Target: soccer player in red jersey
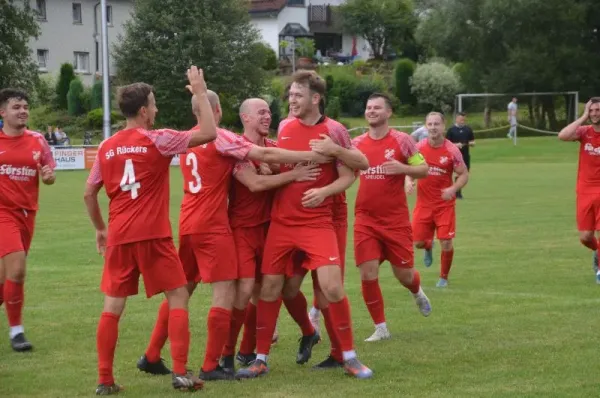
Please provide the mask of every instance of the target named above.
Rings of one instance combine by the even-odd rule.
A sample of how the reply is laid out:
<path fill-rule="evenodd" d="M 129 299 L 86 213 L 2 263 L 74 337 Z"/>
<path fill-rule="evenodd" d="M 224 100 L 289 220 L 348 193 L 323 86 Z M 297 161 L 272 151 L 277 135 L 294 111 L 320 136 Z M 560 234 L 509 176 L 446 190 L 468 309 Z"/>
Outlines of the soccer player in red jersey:
<path fill-rule="evenodd" d="M 365 156 L 352 148 L 348 132 L 336 122 L 321 115 L 319 111 L 319 103 L 325 92 L 325 81 L 313 71 L 301 71 L 294 74 L 289 94 L 291 112 L 294 118 L 284 120 L 280 126 L 278 138 L 278 147 L 298 151 L 310 149 L 310 141 L 314 139 L 330 139 L 341 146 L 337 158 L 349 166 L 340 163 L 323 165 L 318 179 L 314 182 L 292 183 L 278 189 L 275 196 L 268 235 L 261 269 L 263 277 L 257 312 L 257 359 L 251 366 L 237 372 L 237 378 L 253 378 L 268 373 L 267 360 L 273 332 L 281 305 L 281 294 L 286 276 L 291 274 L 291 259 L 296 251 L 304 252 L 307 260 L 303 264 L 308 269 L 317 271 L 319 284 L 328 302 L 335 331 L 339 337 L 346 371 L 357 378 L 371 378 L 372 371 L 360 363 L 354 350 L 350 310 L 342 282 L 339 252 L 332 219 L 332 196 L 342 192 L 347 188 L 347 180 L 341 177 L 350 173 L 350 180 L 354 180 L 352 159 L 362 160 Z M 281 170 L 290 170 L 294 165 L 282 164 Z"/>
<path fill-rule="evenodd" d="M 593 97 L 587 103 L 581 117 L 561 130 L 557 138 L 563 141 L 580 141 L 578 170 L 576 191 L 577 197 L 577 224 L 581 243 L 588 248 L 593 251 L 593 268 L 596 275 L 596 283 L 600 284 L 600 273 L 598 269 L 598 248 L 597 231 L 600 231 L 600 97 Z M 590 125 L 582 125 L 589 120 Z"/>
<path fill-rule="evenodd" d="M 235 348 L 241 328 L 245 323 L 244 337 L 237 358 L 246 367 L 256 358 L 254 354 L 256 327 L 256 300 L 251 304 L 250 299 L 255 289 L 255 281 L 260 279 L 260 266 L 270 219 L 271 206 L 275 188 L 294 181 L 312 181 L 318 176 L 319 170 L 317 165 L 299 166 L 286 172 L 271 175 L 270 167 L 255 161 L 241 161 L 236 164 L 234 177 L 229 196 L 229 219 L 234 239 L 238 262 L 238 279 L 236 289 L 236 294 L 231 317 L 231 327 L 227 343 L 224 348 L 221 366 L 230 372 L 234 372 L 234 358 Z M 256 145 L 266 147 L 277 147 L 275 142 L 267 138 L 271 121 L 271 113 L 268 105 L 263 99 L 252 98 L 244 101 L 240 107 L 240 117 L 244 126 L 242 138 Z"/>
<path fill-rule="evenodd" d="M 310 151 L 299 152 L 259 146 L 229 131 L 218 128 L 215 141 L 189 150 L 180 156 L 180 163 L 184 181 L 184 197 L 181 207 L 179 225 L 179 255 L 184 267 L 190 295 L 200 281 L 212 285 L 212 305 L 207 318 L 208 333 L 204 360 L 199 376 L 205 381 L 233 379 L 233 375 L 222 368 L 219 364 L 229 333 L 238 276 L 238 266 L 234 239 L 228 217 L 228 196 L 233 175 L 242 169 L 235 167 L 239 160 L 250 160 L 267 163 L 331 162 L 329 158 Z M 164 302 L 159 310 L 158 319 L 145 355 L 138 361 L 138 368 L 149 373 L 164 373 L 164 366 L 160 360 L 160 351 L 167 337 L 165 331 L 169 323 Z M 208 95 L 214 120 L 221 121 L 222 111 L 217 94 L 209 90 Z M 203 120 L 205 114 L 199 111 L 192 98 L 192 107 L 199 122 Z"/>
<path fill-rule="evenodd" d="M 461 153 L 457 147 L 444 137 L 445 126 L 443 114 L 436 112 L 432 112 L 426 116 L 426 127 L 428 131 L 428 138 L 417 143 L 417 148 L 424 157 L 428 165 L 428 177 L 418 180 L 416 205 L 413 211 L 413 237 L 417 248 L 425 250 L 424 264 L 428 267 L 432 265 L 432 246 L 435 231 L 441 246 L 441 265 L 440 278 L 436 286 L 442 288 L 448 286 L 448 278 L 454 254 L 453 241 L 456 235 L 456 218 L 455 214 L 456 198 L 456 193 L 466 185 L 468 180 L 468 172 Z M 411 177 L 407 177 L 405 184 L 405 191 L 409 194 L 414 191 L 415 182 Z M 458 176 L 453 183 L 453 174 Z"/>
<path fill-rule="evenodd" d="M 205 117 L 199 129 L 183 132 L 168 130 L 151 130 L 157 110 L 151 85 L 136 83 L 120 88 L 118 95 L 119 106 L 127 121 L 126 128 L 101 143 L 88 180 L 84 197 L 88 212 L 96 231 L 97 248 L 105 259 L 101 287 L 105 295 L 104 307 L 98 327 L 97 338 L 99 384 L 96 390 L 97 395 L 117 394 L 122 389 L 114 380 L 112 368 L 118 335 L 118 323 L 128 296 L 137 295 L 139 274 L 143 277 L 147 298 L 164 291 L 168 302 L 169 335 L 173 362 L 172 386 L 176 389 L 192 391 L 202 388 L 204 382 L 186 370 L 190 338 L 188 310 L 189 293 L 186 288 L 185 274 L 173 243 L 169 214 L 169 170 L 172 157 L 192 147 L 211 141 L 217 135 L 213 117 Z M 211 113 L 202 72 L 193 66 L 188 70 L 189 88 L 196 97 L 200 108 Z M 109 223 L 107 231 L 98 202 L 98 193 L 103 185 L 109 198 Z"/>
<path fill-rule="evenodd" d="M 26 270 L 26 259 L 34 233 L 35 217 L 38 210 L 39 180 L 48 186 L 55 183 L 55 163 L 49 146 L 41 134 L 27 130 L 27 123 L 29 115 L 28 96 L 24 91 L 8 88 L 0 91 L 0 115 L 3 120 L 3 126 L 0 130 L 0 306 L 4 300 L 10 329 L 9 334 L 12 349 L 19 352 L 31 350 L 33 345 L 25 338 L 22 322 L 22 312 L 24 300 L 24 285 Z"/>
<path fill-rule="evenodd" d="M 427 317 L 431 311 L 431 304 L 421 288 L 419 272 L 414 269 L 413 241 L 408 206 L 404 189 L 405 178 L 410 177 L 415 179 L 427 177 L 427 165 L 410 136 L 389 128 L 389 120 L 392 115 L 392 107 L 390 99 L 383 94 L 375 93 L 368 98 L 365 111 L 365 117 L 369 127 L 369 131 L 353 139 L 353 145 L 367 156 L 370 166 L 368 170 L 361 171 L 359 188 L 356 199 L 354 233 L 354 250 L 361 277 L 363 298 L 375 325 L 375 333 L 364 341 L 371 342 L 391 338 L 386 323 L 383 298 L 378 280 L 379 267 L 384 260 L 389 260 L 396 279 L 411 292 L 421 313 Z"/>

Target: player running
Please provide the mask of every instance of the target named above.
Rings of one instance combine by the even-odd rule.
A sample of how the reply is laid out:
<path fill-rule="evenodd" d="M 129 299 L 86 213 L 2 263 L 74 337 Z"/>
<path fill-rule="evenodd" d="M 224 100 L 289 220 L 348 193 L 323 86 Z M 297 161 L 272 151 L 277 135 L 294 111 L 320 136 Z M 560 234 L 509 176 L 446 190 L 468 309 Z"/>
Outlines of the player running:
<path fill-rule="evenodd" d="M 303 265 L 310 270 L 316 270 L 320 286 L 328 302 L 334 328 L 339 338 L 342 349 L 345 371 L 358 378 L 372 378 L 372 371 L 358 361 L 354 348 L 349 304 L 343 287 L 340 266 L 340 256 L 332 220 L 332 196 L 342 192 L 347 188 L 347 181 L 342 176 L 350 174 L 350 182 L 354 179 L 353 171 L 339 162 L 321 166 L 321 173 L 317 181 L 301 183 L 294 182 L 279 189 L 275 196 L 262 266 L 263 278 L 257 312 L 257 359 L 251 366 L 237 372 L 237 378 L 252 378 L 268 373 L 267 358 L 270 348 L 270 342 L 281 305 L 281 295 L 286 276 L 291 274 L 291 258 L 296 251 L 304 252 L 307 260 Z M 319 103 L 325 92 L 325 81 L 313 71 L 301 71 L 294 75 L 289 94 L 291 112 L 294 117 L 283 122 L 279 129 L 278 146 L 296 151 L 310 149 L 310 140 L 326 137 L 341 146 L 337 159 L 353 167 L 343 158 L 364 157 L 359 151 L 349 149 L 351 145 L 347 130 L 334 121 L 323 116 L 319 111 Z M 294 165 L 284 163 L 281 170 L 290 170 Z"/>
<path fill-rule="evenodd" d="M 369 131 L 353 139 L 353 145 L 367 156 L 371 167 L 360 174 L 360 184 L 356 199 L 354 233 L 354 252 L 361 277 L 363 298 L 375 325 L 375 332 L 364 341 L 371 342 L 391 338 L 386 323 L 383 298 L 378 279 L 380 265 L 385 259 L 390 262 L 396 279 L 411 292 L 421 313 L 427 317 L 431 311 L 431 305 L 420 284 L 420 274 L 414 267 L 413 240 L 407 201 L 404 191 L 405 178 L 421 179 L 427 176 L 427 164 L 409 135 L 389 128 L 389 120 L 392 115 L 392 107 L 390 99 L 382 94 L 375 93 L 368 98 L 365 113 L 365 117 L 369 126 Z"/>
<path fill-rule="evenodd" d="M 35 219 L 39 206 L 39 180 L 48 185 L 54 184 L 56 177 L 54 172 L 55 164 L 50 148 L 42 135 L 27 129 L 29 114 L 28 96 L 24 91 L 8 88 L 0 90 L 0 116 L 4 122 L 0 132 L 0 306 L 4 300 L 8 320 L 10 342 L 13 350 L 19 352 L 32 350 L 32 344 L 25 338 L 22 316 L 24 301 L 24 284 L 26 272 L 26 259 L 34 234 Z"/>
<path fill-rule="evenodd" d="M 416 206 L 413 211 L 413 223 L 412 227 L 415 247 L 425 250 L 424 263 L 427 268 L 432 265 L 432 248 L 435 231 L 441 246 L 441 265 L 440 278 L 436 286 L 442 288 L 448 286 L 448 278 L 454 254 L 453 241 L 456 235 L 456 218 L 455 214 L 456 200 L 456 193 L 466 185 L 468 180 L 468 172 L 459 149 L 452 143 L 444 137 L 445 126 L 443 114 L 436 112 L 430 112 L 426 118 L 426 124 L 429 134 L 427 139 L 417 143 L 417 148 L 423 156 L 428 165 L 428 176 L 418 181 Z M 405 184 L 405 190 L 408 195 L 413 192 L 416 182 L 408 175 Z M 458 177 L 453 184 L 453 173 Z"/>
<path fill-rule="evenodd" d="M 228 216 L 228 197 L 232 176 L 242 169 L 235 167 L 238 161 L 247 159 L 267 163 L 274 163 L 329 162 L 330 159 L 310 151 L 299 152 L 259 146 L 229 131 L 218 128 L 215 141 L 190 150 L 179 157 L 184 181 L 184 196 L 180 211 L 179 242 L 179 255 L 183 265 L 188 283 L 188 292 L 192 293 L 200 281 L 212 285 L 212 305 L 207 316 L 207 327 L 208 331 L 205 356 L 199 377 L 207 381 L 232 379 L 233 375 L 224 369 L 219 364 L 229 333 L 238 276 L 238 263 L 234 240 Z M 138 361 L 138 369 L 155 374 L 166 373 L 166 368 L 160 359 L 160 352 L 167 337 L 166 331 L 169 323 L 163 302 L 159 310 L 158 317 L 146 354 Z M 210 112 L 217 123 L 221 120 L 222 112 L 218 95 L 209 89 L 208 96 L 211 107 Z M 197 107 L 194 96 L 192 100 L 192 108 L 200 124 L 206 114 Z"/>
<path fill-rule="evenodd" d="M 165 291 L 168 303 L 168 335 L 170 339 L 173 364 L 172 384 L 175 389 L 193 391 L 202 388 L 204 382 L 186 370 L 190 338 L 188 308 L 189 294 L 186 288 L 185 274 L 173 243 L 169 214 L 169 167 L 173 156 L 214 139 L 216 135 L 215 120 L 210 116 L 203 119 L 199 129 L 183 132 L 164 129 L 151 131 L 157 111 L 152 87 L 144 82 L 121 87 L 118 94 L 119 107 L 127 120 L 126 128 L 101 143 L 88 180 L 84 197 L 89 216 L 96 229 L 97 250 L 105 257 L 101 288 L 105 295 L 104 308 L 98 325 L 97 338 L 99 384 L 96 390 L 97 395 L 117 394 L 123 388 L 115 383 L 113 372 L 114 355 L 118 336 L 118 323 L 125 306 L 127 297 L 137 294 L 139 274 L 143 277 L 147 298 Z M 202 71 L 193 66 L 188 71 L 189 89 L 194 93 L 200 109 L 211 114 Z M 107 231 L 98 202 L 98 194 L 103 184 L 109 199 L 109 223 Z"/>
<path fill-rule="evenodd" d="M 600 285 L 600 273 L 598 269 L 598 241 L 596 237 L 597 231 L 600 231 L 600 174 L 597 170 L 600 170 L 600 97 L 593 97 L 587 103 L 581 117 L 560 131 L 558 138 L 563 141 L 580 141 L 578 170 L 576 191 L 577 195 L 577 224 L 581 243 L 588 248 L 593 251 L 593 268 L 596 275 L 596 283 Z M 589 120 L 590 124 L 583 126 Z"/>

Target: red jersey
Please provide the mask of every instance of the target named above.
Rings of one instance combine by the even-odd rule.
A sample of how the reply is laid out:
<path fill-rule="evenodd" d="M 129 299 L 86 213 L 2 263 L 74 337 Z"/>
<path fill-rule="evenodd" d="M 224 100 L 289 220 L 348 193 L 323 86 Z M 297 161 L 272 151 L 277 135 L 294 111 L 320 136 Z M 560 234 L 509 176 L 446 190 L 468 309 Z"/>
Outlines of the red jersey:
<path fill-rule="evenodd" d="M 250 142 L 230 131 L 217 128 L 217 138 L 209 143 L 193 148 L 188 149 L 186 153 L 180 156 L 180 165 L 184 181 L 184 197 L 181 207 L 179 225 L 179 235 L 186 235 L 204 233 L 226 233 L 231 231 L 228 214 L 228 196 L 235 164 L 240 160 L 244 160 L 253 146 Z"/>
<path fill-rule="evenodd" d="M 370 167 L 366 170 L 360 170 L 360 183 L 355 205 L 355 224 L 369 226 L 377 228 L 382 227 L 404 227 L 410 225 L 409 212 L 404 186 L 405 175 L 385 175 L 383 164 L 390 160 L 396 160 L 404 164 L 409 164 L 409 160 L 419 153 L 414 142 L 409 135 L 391 129 L 382 139 L 373 139 L 368 132 L 357 137 L 353 141 L 353 145 L 367 156 Z"/>
<path fill-rule="evenodd" d="M 428 208 L 437 207 L 454 206 L 455 202 L 455 198 L 448 201 L 441 198 L 442 190 L 448 188 L 453 185 L 453 176 L 454 170 L 458 167 L 465 166 L 461 152 L 453 143 L 446 139 L 440 147 L 433 147 L 429 144 L 429 140 L 425 139 L 416 144 L 417 148 L 424 157 L 429 167 L 427 177 L 423 179 L 418 180 L 417 187 L 417 197 L 416 206 Z"/>
<path fill-rule="evenodd" d="M 302 206 L 302 198 L 307 190 L 326 186 L 333 182 L 338 176 L 336 162 L 320 165 L 320 175 L 315 181 L 293 182 L 278 189 L 275 195 L 271 216 L 271 220 L 285 225 L 298 226 L 322 226 L 326 223 L 332 225 L 332 210 L 333 198 L 329 197 L 319 206 L 315 208 L 306 208 Z M 351 148 L 351 141 L 347 130 L 342 124 L 324 116 L 316 125 L 310 126 L 303 124 L 299 119 L 291 118 L 283 120 L 280 125 L 277 144 L 279 148 L 298 151 L 310 151 L 309 141 L 313 139 L 321 139 L 321 134 L 326 134 L 336 143 L 345 148 Z M 284 164 L 280 166 L 282 172 L 291 170 L 296 165 L 290 164 Z"/>
<path fill-rule="evenodd" d="M 112 246 L 154 239 L 167 238 L 172 236 L 169 214 L 169 167 L 173 156 L 186 151 L 192 136 L 191 132 L 180 132 L 166 129 L 158 130 L 146 130 L 141 128 L 120 131 L 101 143 L 87 182 L 92 185 L 103 184 L 109 199 L 109 216 L 107 246 Z"/>
<path fill-rule="evenodd" d="M 251 227 L 257 226 L 269 222 L 272 203 L 275 190 L 271 190 L 260 192 L 252 192 L 243 184 L 234 178 L 229 195 L 229 220 L 232 228 Z M 236 164 L 234 168 L 236 172 L 245 167 L 254 167 L 258 174 L 260 163 L 255 161 L 243 161 Z M 270 139 L 264 139 L 264 147 L 277 147 L 276 142 Z M 241 136 L 247 141 L 247 137 Z"/>
<path fill-rule="evenodd" d="M 0 208 L 9 209 L 21 209 L 33 211 L 38 210 L 39 184 L 38 165 L 47 166 L 53 169 L 56 167 L 51 151 L 45 139 L 41 134 L 27 130 L 20 136 L 8 136 L 0 129 Z"/>
<path fill-rule="evenodd" d="M 576 191 L 580 194 L 600 194 L 600 132 L 596 132 L 591 125 L 578 127 L 576 131 L 577 139 L 580 143 L 577 184 Z"/>

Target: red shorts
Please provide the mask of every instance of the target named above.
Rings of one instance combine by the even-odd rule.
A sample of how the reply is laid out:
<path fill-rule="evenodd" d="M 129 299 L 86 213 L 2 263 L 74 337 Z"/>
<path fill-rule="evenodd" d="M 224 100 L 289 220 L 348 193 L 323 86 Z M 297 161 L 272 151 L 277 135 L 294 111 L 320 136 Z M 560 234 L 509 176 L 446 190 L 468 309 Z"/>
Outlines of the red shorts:
<path fill-rule="evenodd" d="M 412 230 L 410 226 L 391 229 L 385 228 L 376 228 L 371 226 L 354 224 L 354 249 L 357 266 L 369 261 L 378 260 L 380 265 L 385 260 L 387 260 L 396 267 L 403 268 L 412 268 L 414 265 L 414 254 L 412 234 Z"/>
<path fill-rule="evenodd" d="M 175 247 L 172 238 L 162 238 L 106 247 L 105 259 L 101 285 L 101 290 L 110 297 L 125 297 L 138 294 L 139 275 L 142 274 L 147 298 L 151 297 L 159 293 L 181 287 L 186 285 L 185 275 Z"/>
<path fill-rule="evenodd" d="M 27 255 L 30 247 L 34 232 L 36 211 L 20 210 L 0 209 L 0 258 L 12 253 L 24 251 Z"/>
<path fill-rule="evenodd" d="M 339 251 L 340 255 L 340 265 L 342 272 L 342 279 L 344 276 L 345 266 L 345 262 L 347 243 L 347 232 L 348 226 L 346 222 L 342 223 L 334 223 L 334 228 Z M 309 271 L 302 265 L 306 258 L 305 254 L 302 252 L 298 252 L 293 255 L 292 259 L 292 263 L 293 271 L 294 275 L 299 275 L 304 276 Z M 317 276 L 313 275 L 313 279 Z"/>
<path fill-rule="evenodd" d="M 579 231 L 600 231 L 600 194 L 578 194 L 576 199 L 577 213 L 577 225 Z"/>
<path fill-rule="evenodd" d="M 204 234 L 193 234 L 180 236 L 179 245 L 179 256 L 188 282 L 198 282 L 211 283 L 238 279 L 237 257 L 235 244 L 233 234 L 221 234 L 208 233 Z"/>
<path fill-rule="evenodd" d="M 308 270 L 314 270 L 322 266 L 333 265 L 340 266 L 341 262 L 336 235 L 333 226 L 324 226 L 320 228 L 299 226 L 286 226 L 276 223 L 271 223 L 267 237 L 261 270 L 263 275 L 284 275 L 291 276 L 295 273 L 292 258 L 295 253 L 302 253 L 305 257 L 302 266 Z"/>
<path fill-rule="evenodd" d="M 420 242 L 434 239 L 434 232 L 436 232 L 438 240 L 449 240 L 455 238 L 456 234 L 456 225 L 455 206 L 446 206 L 444 207 L 431 208 L 419 207 L 415 207 L 413 213 L 412 227 L 413 231 L 413 238 L 415 242 Z"/>
<path fill-rule="evenodd" d="M 269 225 L 267 223 L 255 227 L 239 228 L 233 229 L 233 236 L 237 255 L 238 279 L 247 278 L 254 278 L 259 279 L 260 275 L 260 269 Z"/>

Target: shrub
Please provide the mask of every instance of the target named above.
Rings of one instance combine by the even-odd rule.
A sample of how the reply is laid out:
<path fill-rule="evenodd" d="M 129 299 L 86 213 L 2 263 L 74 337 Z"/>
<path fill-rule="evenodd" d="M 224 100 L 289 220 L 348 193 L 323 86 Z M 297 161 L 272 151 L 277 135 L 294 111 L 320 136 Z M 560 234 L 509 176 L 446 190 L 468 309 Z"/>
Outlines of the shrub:
<path fill-rule="evenodd" d="M 274 70 L 278 68 L 278 64 L 277 55 L 273 49 L 267 44 L 262 42 L 254 43 L 253 56 L 256 56 L 255 60 L 259 61 L 260 65 L 263 70 L 270 71 Z"/>
<path fill-rule="evenodd" d="M 395 94 L 402 104 L 407 104 L 414 105 L 416 102 L 415 96 L 411 93 L 410 80 L 414 74 L 415 64 L 411 59 L 403 58 L 396 63 L 395 68 Z"/>
<path fill-rule="evenodd" d="M 38 80 L 34 88 L 35 98 L 36 105 L 43 106 L 47 105 L 51 106 L 55 101 L 56 93 L 55 86 L 56 84 L 52 75 L 42 75 Z"/>
<path fill-rule="evenodd" d="M 103 110 L 100 108 L 89 111 L 87 114 L 84 123 L 84 127 L 92 129 L 101 129 L 103 126 Z M 111 111 L 111 125 L 116 123 L 123 119 L 122 115 L 115 111 Z"/>
<path fill-rule="evenodd" d="M 71 81 L 69 89 L 67 96 L 68 110 L 68 114 L 71 116 L 78 116 L 84 113 L 83 99 L 84 91 L 84 86 L 79 78 L 76 78 Z"/>
<path fill-rule="evenodd" d="M 57 109 L 68 110 L 68 102 L 67 97 L 70 86 L 71 81 L 75 79 L 75 75 L 73 67 L 70 63 L 65 63 L 61 66 L 59 78 L 56 87 L 56 105 Z"/>
<path fill-rule="evenodd" d="M 44 105 L 31 109 L 28 124 L 31 129 L 42 133 L 46 133 L 47 126 L 58 126 L 62 127 L 68 125 L 71 121 L 71 119 L 66 112 L 53 109 L 48 105 Z"/>
<path fill-rule="evenodd" d="M 341 112 L 341 108 L 340 101 L 338 97 L 330 97 L 327 102 L 325 114 L 329 117 L 333 119 L 338 120 L 340 116 Z"/>
<path fill-rule="evenodd" d="M 90 103 L 90 109 L 92 110 L 103 107 L 102 106 L 103 94 L 103 89 L 102 80 L 96 80 L 93 85 L 92 88 Z"/>
<path fill-rule="evenodd" d="M 418 65 L 411 80 L 412 91 L 417 97 L 419 103 L 428 105 L 434 108 L 447 111 L 451 109 L 454 102 L 454 98 L 461 88 L 460 81 L 457 74 L 449 67 L 441 63 L 431 63 Z"/>
<path fill-rule="evenodd" d="M 277 132 L 279 124 L 281 120 L 281 113 L 282 101 L 281 101 L 279 96 L 274 96 L 270 103 L 269 107 L 271 112 L 272 118 L 270 129 Z"/>

